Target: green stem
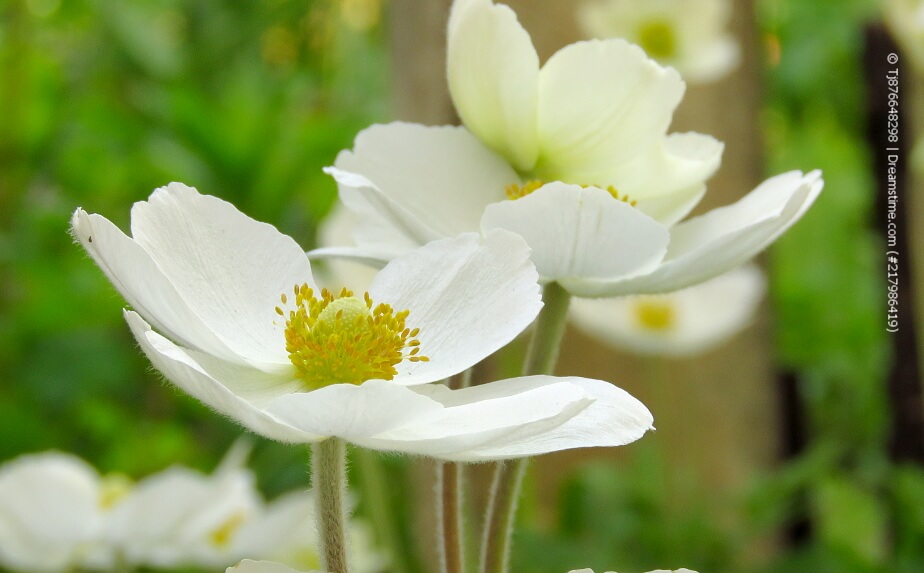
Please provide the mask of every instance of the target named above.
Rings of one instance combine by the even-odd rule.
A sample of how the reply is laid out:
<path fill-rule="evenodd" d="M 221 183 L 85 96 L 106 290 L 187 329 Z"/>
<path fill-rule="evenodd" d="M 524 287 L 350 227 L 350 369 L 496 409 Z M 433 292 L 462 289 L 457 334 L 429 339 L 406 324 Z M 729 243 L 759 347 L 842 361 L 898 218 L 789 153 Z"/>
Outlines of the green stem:
<path fill-rule="evenodd" d="M 517 507 L 529 458 L 496 463 L 483 534 L 481 564 L 481 573 L 508 573 L 510 549 Z M 548 283 L 543 292 L 544 306 L 537 319 L 523 367 L 523 375 L 552 374 L 556 364 L 562 339 L 565 331 L 570 294 L 557 283 Z"/>
<path fill-rule="evenodd" d="M 330 573 L 348 573 L 345 524 L 346 520 L 345 494 L 346 484 L 346 447 L 342 439 L 330 438 L 314 445 L 312 451 L 312 478 L 317 504 L 317 526 L 322 545 L 322 569 Z"/>

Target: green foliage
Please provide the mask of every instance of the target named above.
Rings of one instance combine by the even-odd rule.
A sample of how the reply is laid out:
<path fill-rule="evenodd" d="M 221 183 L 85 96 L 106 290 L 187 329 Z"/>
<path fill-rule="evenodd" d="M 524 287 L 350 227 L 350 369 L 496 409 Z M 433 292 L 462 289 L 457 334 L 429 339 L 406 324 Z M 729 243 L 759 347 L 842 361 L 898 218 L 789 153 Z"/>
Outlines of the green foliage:
<path fill-rule="evenodd" d="M 336 2 L 279 0 L 246 4 L 227 0 L 130 2 L 15 0 L 0 5 L 0 106 L 5 110 L 0 135 L 0 433 L 0 460 L 33 450 L 54 448 L 75 452 L 104 470 L 118 470 L 138 477 L 178 462 L 210 471 L 241 430 L 165 384 L 140 355 L 121 317 L 122 300 L 66 232 L 70 215 L 77 206 L 104 214 L 126 230 L 131 202 L 144 199 L 153 189 L 176 179 L 229 200 L 253 217 L 271 222 L 311 248 L 317 224 L 335 199 L 335 185 L 321 171 L 361 128 L 385 114 L 384 50 L 379 28 L 358 31 L 349 27 Z M 272 494 L 306 484 L 304 450 L 259 441 L 252 456 L 265 492 Z"/>

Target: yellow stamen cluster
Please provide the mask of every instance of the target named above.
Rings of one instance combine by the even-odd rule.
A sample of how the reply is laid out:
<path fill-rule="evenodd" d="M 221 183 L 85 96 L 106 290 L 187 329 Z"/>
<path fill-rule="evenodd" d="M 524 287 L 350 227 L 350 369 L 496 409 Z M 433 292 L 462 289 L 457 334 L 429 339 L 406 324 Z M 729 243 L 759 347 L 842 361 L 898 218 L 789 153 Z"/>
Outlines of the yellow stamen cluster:
<path fill-rule="evenodd" d="M 519 199 L 528 195 L 543 186 L 546 182 L 539 180 L 531 180 L 521 185 L 516 183 L 505 186 L 505 193 L 508 199 L 513 200 Z M 598 185 L 582 184 L 581 188 L 596 187 L 605 190 L 615 199 L 626 203 L 634 207 L 638 203 L 627 195 L 620 194 L 615 187 L 611 185 L 604 188 Z"/>
<path fill-rule="evenodd" d="M 642 329 L 657 332 L 662 332 L 670 330 L 674 328 L 676 324 L 676 309 L 670 300 L 662 298 L 643 298 L 636 301 L 633 308 L 635 317 L 637 323 Z"/>
<path fill-rule="evenodd" d="M 287 318 L 285 331 L 286 349 L 299 377 L 310 390 L 337 383 L 360 384 L 369 379 L 391 380 L 398 374 L 395 366 L 404 360 L 415 362 L 428 362 L 429 358 L 419 354 L 418 328 L 411 329 L 405 326 L 409 310 L 395 312 L 389 304 L 374 305 L 368 291 L 361 299 L 354 296 L 352 291 L 343 288 L 337 296 L 323 288 L 318 299 L 307 284 L 294 287 L 295 308 L 286 314 L 280 307 L 276 307 L 277 314 Z M 287 302 L 287 297 L 284 293 L 280 298 L 284 306 Z"/>
<path fill-rule="evenodd" d="M 656 19 L 644 23 L 638 30 L 638 43 L 649 57 L 659 60 L 668 60 L 674 58 L 677 54 L 677 38 L 675 28 L 668 20 Z"/>

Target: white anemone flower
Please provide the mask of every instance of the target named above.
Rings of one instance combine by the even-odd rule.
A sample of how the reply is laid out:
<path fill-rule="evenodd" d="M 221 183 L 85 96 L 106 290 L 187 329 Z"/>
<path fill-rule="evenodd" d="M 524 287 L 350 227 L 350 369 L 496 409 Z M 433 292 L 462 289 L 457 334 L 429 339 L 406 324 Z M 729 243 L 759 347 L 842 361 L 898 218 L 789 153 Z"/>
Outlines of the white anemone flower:
<path fill-rule="evenodd" d="M 108 488 L 94 468 L 72 455 L 54 452 L 22 456 L 4 464 L 0 470 L 0 564 L 14 571 L 69 571 L 87 565 L 104 569 L 112 563 L 112 552 L 107 552 L 101 542 L 101 533 L 109 503 Z"/>
<path fill-rule="evenodd" d="M 184 467 L 173 467 L 139 481 L 114 507 L 107 521 L 107 539 L 121 554 L 121 559 L 127 564 L 160 568 L 196 565 L 226 565 L 234 560 L 229 555 L 232 539 L 239 528 L 259 514 L 262 503 L 256 491 L 252 472 L 242 467 L 222 466 L 212 476 Z"/>
<path fill-rule="evenodd" d="M 287 566 L 279 563 L 268 561 L 261 561 L 246 559 L 236 565 L 226 569 L 226 573 L 303 573 Z M 309 571 L 308 573 L 324 573 L 320 571 Z"/>
<path fill-rule="evenodd" d="M 640 49 L 621 40 L 581 42 L 563 48 L 541 68 L 529 38 L 510 9 L 487 0 L 457 0 L 449 24 L 449 83 L 464 127 L 430 127 L 401 123 L 373 126 L 358 134 L 352 150 L 341 152 L 328 172 L 337 180 L 342 202 L 358 219 L 351 246 L 318 249 L 312 255 L 352 257 L 377 265 L 426 242 L 471 231 L 510 230 L 522 236 L 532 248 L 532 258 L 543 281 L 557 281 L 573 295 L 587 297 L 667 292 L 701 282 L 736 267 L 760 251 L 803 215 L 823 187 L 819 173 L 792 172 L 769 179 L 735 204 L 677 224 L 703 197 L 706 179 L 719 165 L 722 144 L 699 134 L 664 135 L 685 87 L 676 72 L 649 60 Z"/>
<path fill-rule="evenodd" d="M 740 61 L 740 47 L 734 36 L 727 31 L 732 10 L 731 0 L 648 0 L 642 3 L 635 0 L 590 0 L 578 8 L 578 21 L 586 36 L 598 38 L 622 38 L 641 47 L 648 55 L 664 65 L 674 67 L 686 81 L 697 83 L 715 82 L 733 71 Z"/>
<path fill-rule="evenodd" d="M 265 559 L 301 569 L 316 569 L 320 567 L 321 558 L 319 552 L 320 544 L 314 519 L 316 509 L 313 491 L 291 491 L 272 501 L 257 516 L 241 525 L 234 534 L 231 553 L 238 559 L 245 557 Z M 371 534 L 365 523 L 352 517 L 347 524 L 351 562 L 351 570 L 357 573 L 377 573 L 383 570 L 386 564 L 385 557 L 374 549 Z"/>
<path fill-rule="evenodd" d="M 466 370 L 510 341 L 534 319 L 541 305 L 537 275 L 524 240 L 505 230 L 438 241 L 394 259 L 377 274 L 366 294 L 319 292 L 303 249 L 272 226 L 252 220 L 225 201 L 173 183 L 133 206 L 130 238 L 104 217 L 77 209 L 72 220 L 73 233 L 133 308 L 124 314 L 144 353 L 167 379 L 206 404 L 263 436 L 287 442 L 313 443 L 334 436 L 367 448 L 425 455 L 457 462 L 512 458 L 577 447 L 621 445 L 636 440 L 651 427 L 651 414 L 641 403 L 609 383 L 573 377 L 529 376 L 454 391 L 431 383 Z"/>
<path fill-rule="evenodd" d="M 756 266 L 748 264 L 700 284 L 668 294 L 631 296 L 602 299 L 575 299 L 569 310 L 571 319 L 579 329 L 611 346 L 646 355 L 689 356 L 705 352 L 720 345 L 750 324 L 765 291 L 765 280 L 763 274 Z"/>

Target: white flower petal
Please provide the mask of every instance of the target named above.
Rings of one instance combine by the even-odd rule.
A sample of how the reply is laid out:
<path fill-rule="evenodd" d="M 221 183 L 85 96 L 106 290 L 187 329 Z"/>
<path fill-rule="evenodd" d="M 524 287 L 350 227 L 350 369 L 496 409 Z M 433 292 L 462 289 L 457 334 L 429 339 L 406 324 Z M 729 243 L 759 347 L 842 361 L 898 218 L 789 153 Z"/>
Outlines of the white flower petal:
<path fill-rule="evenodd" d="M 648 409 L 639 401 L 620 388 L 603 381 L 573 377 L 552 377 L 534 376 L 514 380 L 556 384 L 568 383 L 580 388 L 592 402 L 573 416 L 544 428 L 532 428 L 526 427 L 515 429 L 494 442 L 478 448 L 471 449 L 466 455 L 467 460 L 490 460 L 531 456 L 568 449 L 588 447 L 610 447 L 628 444 L 642 437 L 652 427 L 653 419 Z"/>
<path fill-rule="evenodd" d="M 318 230 L 318 240 L 322 248 L 309 253 L 309 258 L 319 251 L 326 265 L 322 276 L 318 276 L 318 270 L 315 266 L 315 278 L 325 287 L 335 293 L 345 286 L 354 291 L 363 292 L 368 290 L 376 273 L 376 269 L 381 268 L 382 264 L 371 265 L 353 260 L 349 257 L 338 256 L 334 253 L 343 253 L 345 249 L 351 249 L 353 232 L 358 223 L 357 218 L 354 213 L 344 207 L 339 201 L 323 220 Z M 324 247 L 335 245 L 341 246 L 328 249 Z"/>
<path fill-rule="evenodd" d="M 240 468 L 208 476 L 184 467 L 173 467 L 142 480 L 114 508 L 108 521 L 110 541 L 118 545 L 129 563 L 164 568 L 182 565 L 227 563 L 224 546 L 213 542 L 212 535 L 226 524 L 248 519 L 259 511 L 260 501 L 256 494 L 253 473 Z"/>
<path fill-rule="evenodd" d="M 687 80 L 692 83 L 711 83 L 721 79 L 732 71 L 739 65 L 741 58 L 740 46 L 733 35 L 724 35 L 706 43 L 701 44 L 697 50 L 682 61 L 677 63 L 679 70 Z"/>
<path fill-rule="evenodd" d="M 698 184 L 690 188 L 670 195 L 645 199 L 639 199 L 636 204 L 637 208 L 647 215 L 658 221 L 666 227 L 671 227 L 683 218 L 698 205 L 706 192 L 706 185 Z"/>
<path fill-rule="evenodd" d="M 471 234 L 435 242 L 392 261 L 375 278 L 369 291 L 374 301 L 388 303 L 397 311 L 408 309 L 408 328 L 419 328 L 420 353 L 430 358 L 428 362 L 403 362 L 398 365 L 396 383 L 410 385 L 441 380 L 469 368 L 511 341 L 531 323 L 542 306 L 536 269 L 529 259 L 529 248 L 519 236 L 503 231 L 487 232 L 484 238 Z"/>
<path fill-rule="evenodd" d="M 281 294 L 291 292 L 294 285 L 305 283 L 314 286 L 309 262 L 302 249 L 291 238 L 280 233 L 272 226 L 249 218 L 229 203 L 212 196 L 201 195 L 194 189 L 175 183 L 153 192 L 148 201 L 136 203 L 132 210 L 132 230 L 135 241 L 146 250 L 193 311 L 230 348 L 253 365 L 289 365 L 281 325 L 275 312 Z"/>
<path fill-rule="evenodd" d="M 363 176 L 388 198 L 440 236 L 450 237 L 477 230 L 480 217 L 485 205 L 504 198 L 505 186 L 519 182 L 519 176 L 507 163 L 464 128 L 451 126 L 431 127 L 406 123 L 394 123 L 386 125 L 375 125 L 360 132 L 355 141 L 353 150 L 341 152 L 336 161 L 336 169 Z M 362 187 L 359 182 L 349 185 L 346 177 L 333 172 L 342 187 Z M 420 237 L 420 231 L 411 235 L 430 240 L 436 237 Z"/>
<path fill-rule="evenodd" d="M 544 180 L 559 180 L 583 184 L 621 186 L 620 180 L 602 178 L 616 173 L 623 164 L 630 162 L 652 149 L 666 133 L 674 110 L 682 98 L 685 86 L 675 70 L 661 67 L 645 56 L 641 49 L 622 40 L 580 42 L 567 46 L 552 56 L 542 69 L 539 80 L 539 135 L 541 143 L 537 175 Z"/>
<path fill-rule="evenodd" d="M 72 229 L 75 236 L 127 302 L 131 306 L 162 333 L 188 347 L 201 350 L 231 361 L 240 361 L 240 357 L 225 344 L 193 311 L 146 251 L 107 219 L 97 214 L 89 214 L 79 208 L 72 217 Z"/>
<path fill-rule="evenodd" d="M 741 264 L 763 250 L 798 220 L 812 204 L 822 190 L 823 184 L 819 170 L 804 175 L 800 172 L 793 171 L 770 178 L 736 203 L 712 211 L 677 225 L 671 232 L 671 242 L 666 257 L 660 267 L 650 274 L 626 279 L 607 280 L 587 279 L 581 284 L 582 296 L 590 297 L 670 292 L 707 280 Z"/>
<path fill-rule="evenodd" d="M 486 209 L 481 225 L 485 232 L 495 228 L 502 228 L 521 235 L 532 248 L 531 257 L 543 279 L 558 281 L 570 291 L 575 278 L 592 277 L 632 276 L 653 270 L 665 255 L 669 234 L 665 227 L 626 203 L 615 199 L 606 190 L 551 183 L 520 199 L 493 204 Z"/>
<path fill-rule="evenodd" d="M 302 573 L 281 564 L 268 561 L 257 561 L 246 559 L 234 566 L 226 569 L 226 573 Z M 323 573 L 316 571 L 306 572 L 309 573 Z"/>
<path fill-rule="evenodd" d="M 266 410 L 272 416 L 306 433 L 342 438 L 353 443 L 359 443 L 357 440 L 400 426 L 422 416 L 428 416 L 439 409 L 439 405 L 403 386 L 383 380 L 370 380 L 360 385 L 336 384 L 305 393 L 298 393 L 282 396 L 269 405 Z"/>
<path fill-rule="evenodd" d="M 23 456 L 4 464 L 0 470 L 0 563 L 15 570 L 28 571 L 60 571 L 79 567 L 81 555 L 95 545 L 102 525 L 98 474 L 96 470 L 81 460 L 71 455 L 50 452 Z"/>
<path fill-rule="evenodd" d="M 443 237 L 443 235 L 391 199 L 371 181 L 363 175 L 342 170 L 335 167 L 327 167 L 323 170 L 337 181 L 340 199 L 346 207 L 355 214 L 359 222 L 354 229 L 353 238 L 355 243 L 365 249 L 369 249 L 375 257 L 382 252 L 387 258 L 392 253 L 399 253 L 417 246 Z M 342 157 L 350 152 L 344 151 L 339 155 Z"/>
<path fill-rule="evenodd" d="M 513 11 L 505 5 L 495 5 L 489 0 L 457 0 L 453 6 L 448 27 L 447 71 L 450 91 L 454 105 L 465 126 L 487 145 L 508 159 L 518 170 L 527 171 L 532 168 L 538 155 L 537 134 L 537 90 L 539 74 L 539 59 L 528 33 L 519 23 Z"/>
<path fill-rule="evenodd" d="M 268 505 L 260 515 L 243 523 L 234 534 L 231 553 L 235 555 L 277 559 L 285 562 L 287 557 L 303 552 L 316 552 L 320 550 L 318 537 L 315 524 L 315 508 L 314 497 L 311 491 L 293 491 L 278 498 Z"/>
<path fill-rule="evenodd" d="M 273 375 L 251 368 L 222 361 L 213 357 L 182 348 L 153 331 L 136 312 L 126 311 L 125 317 L 135 337 L 153 365 L 171 382 L 218 412 L 231 418 L 253 431 L 266 437 L 285 442 L 316 442 L 327 436 L 306 434 L 279 421 L 259 408 L 279 396 L 296 390 L 298 384 L 292 376 Z"/>
<path fill-rule="evenodd" d="M 708 281 L 676 292 L 663 295 L 615 297 L 600 299 L 573 299 L 569 310 L 573 323 L 582 330 L 613 346 L 644 354 L 687 356 L 703 352 L 720 344 L 749 324 L 764 293 L 764 277 L 755 265 L 744 265 Z M 657 328 L 646 327 L 640 320 L 639 307 L 654 304 L 671 310 L 670 323 Z"/>
<path fill-rule="evenodd" d="M 651 152 L 640 156 L 635 160 L 625 165 L 619 166 L 618 173 L 614 171 L 612 176 L 600 176 L 602 180 L 616 180 L 619 191 L 638 201 L 660 198 L 667 199 L 692 187 L 696 187 L 712 176 L 719 167 L 724 149 L 724 144 L 710 136 L 691 132 L 670 134 L 653 147 Z M 686 212 L 675 218 L 674 222 L 682 218 Z"/>
<path fill-rule="evenodd" d="M 363 438 L 354 438 L 356 444 L 374 449 L 420 454 L 452 461 L 476 461 L 511 458 L 518 455 L 502 448 L 494 456 L 482 453 L 484 449 L 518 440 L 528 441 L 563 424 L 590 406 L 593 401 L 580 386 L 567 379 L 544 376 L 535 376 L 505 380 L 458 390 L 451 390 L 441 385 L 427 385 L 404 389 L 432 402 L 433 406 L 430 411 L 391 429 Z"/>

